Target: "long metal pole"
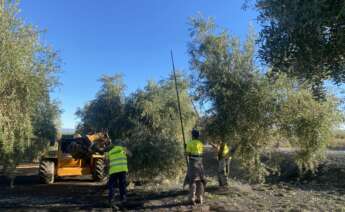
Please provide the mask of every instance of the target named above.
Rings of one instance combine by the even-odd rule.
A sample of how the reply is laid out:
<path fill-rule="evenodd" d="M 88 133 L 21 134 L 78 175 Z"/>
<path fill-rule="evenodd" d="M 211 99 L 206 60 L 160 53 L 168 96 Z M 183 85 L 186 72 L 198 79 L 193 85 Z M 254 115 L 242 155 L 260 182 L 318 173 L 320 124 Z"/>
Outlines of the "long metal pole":
<path fill-rule="evenodd" d="M 176 94 L 177 96 L 178 108 L 180 120 L 182 133 L 184 148 L 185 153 L 186 151 L 186 143 L 184 129 L 182 115 L 180 102 L 180 98 L 178 89 L 176 73 L 175 68 L 173 55 L 173 51 L 171 49 L 171 57 L 173 72 L 175 84 Z M 186 163 L 188 166 L 188 161 L 187 154 L 185 158 L 186 159 Z"/>

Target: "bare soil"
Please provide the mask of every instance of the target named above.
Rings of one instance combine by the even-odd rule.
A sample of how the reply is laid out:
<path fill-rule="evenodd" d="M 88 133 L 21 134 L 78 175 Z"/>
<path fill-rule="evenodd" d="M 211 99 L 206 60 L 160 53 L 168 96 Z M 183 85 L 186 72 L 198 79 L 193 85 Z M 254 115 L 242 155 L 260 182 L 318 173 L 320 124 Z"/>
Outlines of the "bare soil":
<path fill-rule="evenodd" d="M 316 175 L 307 180 L 277 181 L 265 184 L 251 185 L 232 178 L 229 188 L 225 190 L 219 189 L 216 184 L 214 176 L 208 173 L 209 181 L 206 192 L 206 203 L 202 206 L 191 206 L 187 204 L 187 191 L 183 190 L 180 185 L 156 185 L 136 186 L 129 189 L 128 204 L 119 209 L 126 211 L 345 211 L 345 154 L 341 153 L 332 153 L 322 165 Z M 0 176 L 0 211 L 114 211 L 107 203 L 107 193 L 106 186 L 99 183 L 92 182 L 89 177 L 59 179 L 56 183 L 49 185 L 39 184 L 37 174 L 37 164 L 25 164 L 18 167 L 18 176 L 15 182 L 15 189 L 8 188 L 8 179 Z"/>

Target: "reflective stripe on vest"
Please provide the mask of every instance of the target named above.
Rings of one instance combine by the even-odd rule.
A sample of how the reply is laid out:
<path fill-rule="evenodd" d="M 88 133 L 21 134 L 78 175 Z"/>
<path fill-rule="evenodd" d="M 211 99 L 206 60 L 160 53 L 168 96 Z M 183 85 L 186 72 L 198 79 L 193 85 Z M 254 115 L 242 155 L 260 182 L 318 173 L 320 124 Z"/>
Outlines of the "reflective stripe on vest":
<path fill-rule="evenodd" d="M 126 153 L 124 148 L 120 146 L 115 146 L 108 152 L 109 164 L 109 175 L 116 173 L 123 172 L 128 172 L 127 158 Z"/>
<path fill-rule="evenodd" d="M 203 153 L 203 143 L 199 140 L 192 140 L 188 142 L 186 146 L 186 150 L 189 155 L 197 156 L 201 156 Z"/>

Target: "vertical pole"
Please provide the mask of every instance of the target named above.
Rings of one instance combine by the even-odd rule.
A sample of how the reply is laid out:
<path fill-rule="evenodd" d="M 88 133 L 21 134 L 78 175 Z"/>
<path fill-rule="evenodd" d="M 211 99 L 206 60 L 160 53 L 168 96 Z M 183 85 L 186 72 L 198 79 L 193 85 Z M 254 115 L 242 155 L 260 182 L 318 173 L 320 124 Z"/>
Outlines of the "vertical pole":
<path fill-rule="evenodd" d="M 180 120 L 182 133 L 184 148 L 185 153 L 186 151 L 186 143 L 184 129 L 182 115 L 180 102 L 180 98 L 178 89 L 176 73 L 175 68 L 173 54 L 173 53 L 171 49 L 171 58 L 173 70 L 174 79 L 175 83 L 175 86 L 177 98 L 178 108 Z M 188 160 L 186 155 L 185 160 L 186 158 L 186 163 L 188 166 Z"/>

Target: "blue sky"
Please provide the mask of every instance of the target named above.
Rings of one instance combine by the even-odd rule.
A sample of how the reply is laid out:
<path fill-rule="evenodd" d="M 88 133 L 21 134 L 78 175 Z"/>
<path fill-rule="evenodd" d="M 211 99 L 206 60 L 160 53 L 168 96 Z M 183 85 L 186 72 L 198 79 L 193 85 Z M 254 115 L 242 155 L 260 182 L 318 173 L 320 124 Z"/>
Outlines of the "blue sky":
<path fill-rule="evenodd" d="M 187 49 L 187 44 L 189 40 L 188 27 L 188 18 L 200 12 L 206 17 L 210 16 L 214 18 L 217 24 L 229 30 L 230 33 L 244 39 L 250 23 L 258 30 L 255 11 L 242 9 L 243 0 L 147 0 L 143 1 L 137 0 L 128 0 L 124 1 L 106 0 L 93 1 L 89 0 L 45 0 L 35 1 L 24 0 L 20 3 L 21 15 L 26 22 L 47 30 L 43 37 L 44 42 L 51 44 L 60 54 L 62 61 L 62 72 L 60 76 L 61 85 L 53 92 L 53 97 L 61 102 L 62 111 L 62 128 L 73 128 L 78 121 L 74 114 L 77 108 L 82 106 L 94 97 L 100 86 L 98 79 L 104 74 L 123 73 L 128 93 L 143 87 L 148 80 L 157 80 L 167 77 L 171 70 L 170 55 L 170 48 L 174 51 L 176 68 L 189 72 Z"/>

